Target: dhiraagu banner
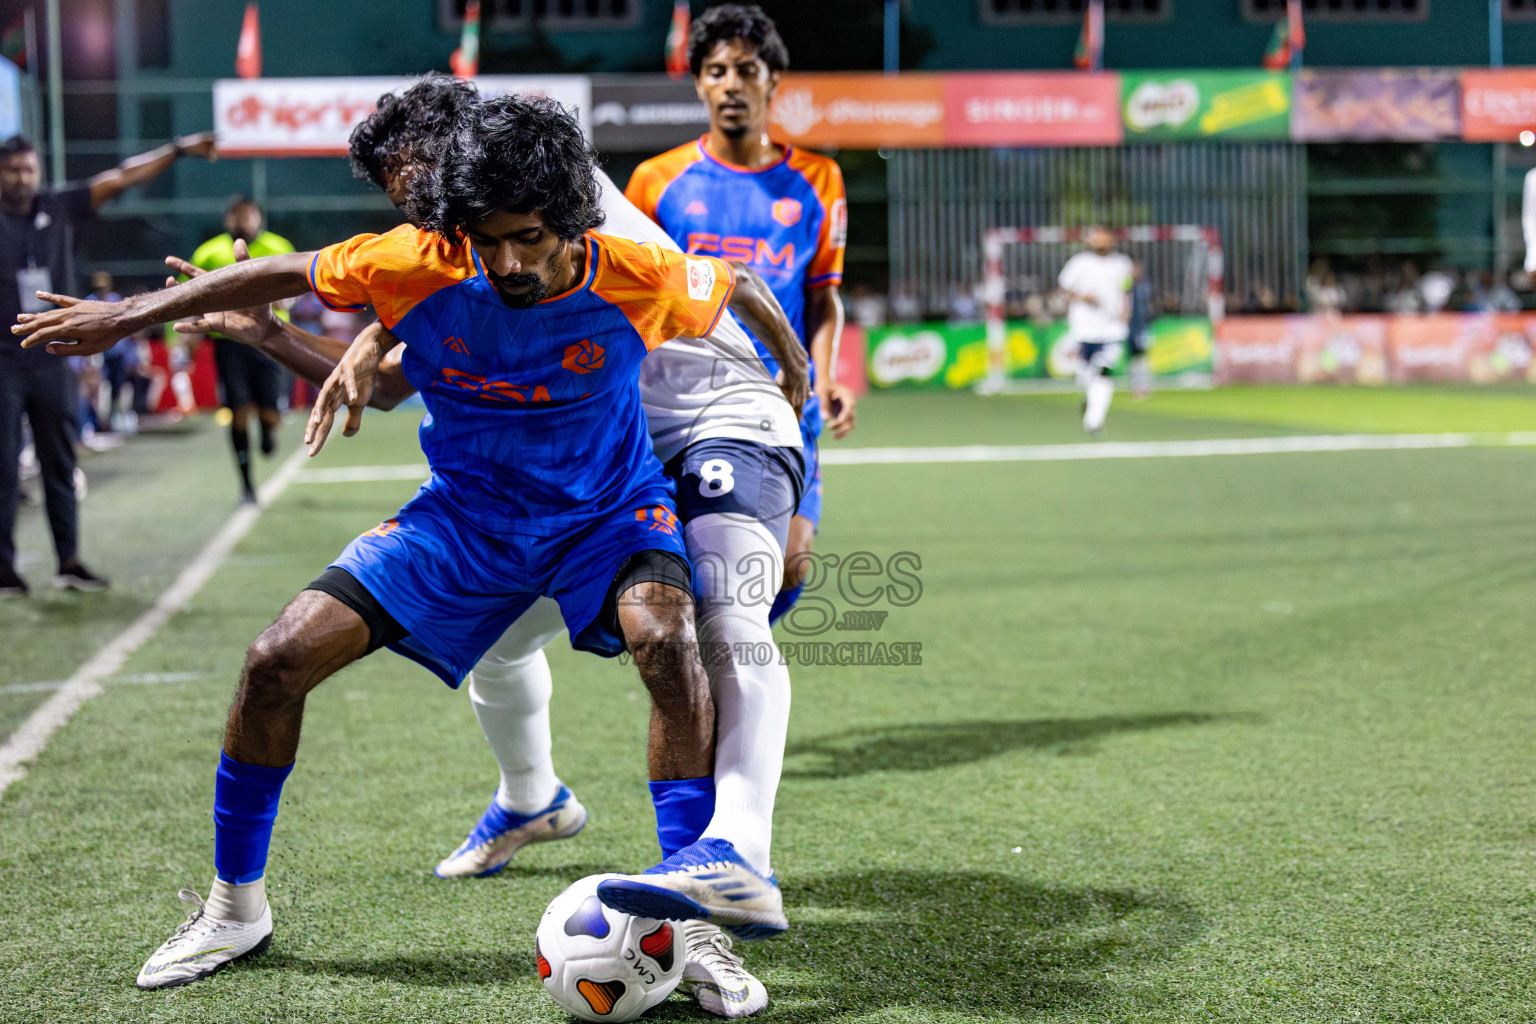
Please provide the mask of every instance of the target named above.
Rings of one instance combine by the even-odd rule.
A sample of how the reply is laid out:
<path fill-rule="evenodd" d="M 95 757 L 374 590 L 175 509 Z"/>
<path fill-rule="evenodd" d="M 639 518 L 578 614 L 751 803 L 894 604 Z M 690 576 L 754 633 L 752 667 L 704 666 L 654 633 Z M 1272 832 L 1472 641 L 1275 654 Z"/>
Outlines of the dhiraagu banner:
<path fill-rule="evenodd" d="M 912 386 L 966 388 L 979 383 L 988 373 L 986 333 L 982 324 L 952 325 L 936 322 L 884 327 L 868 331 L 869 379 L 874 387 Z M 1213 372 L 1213 342 L 1210 322 L 1199 317 L 1158 317 L 1151 322 L 1148 356 L 1153 375 L 1166 378 Z M 1007 361 L 1009 377 L 1018 379 L 1074 376 L 1075 357 L 1066 342 L 1066 322 L 1010 321 L 1007 326 Z M 1126 372 L 1124 361 L 1113 372 Z"/>
<path fill-rule="evenodd" d="M 1237 140 L 1288 140 L 1290 136 L 1291 102 L 1291 77 L 1288 73 L 1235 70 L 1175 72 L 1122 72 L 1122 108 L 1126 141 L 1163 142 L 1186 141 L 1218 137 Z"/>

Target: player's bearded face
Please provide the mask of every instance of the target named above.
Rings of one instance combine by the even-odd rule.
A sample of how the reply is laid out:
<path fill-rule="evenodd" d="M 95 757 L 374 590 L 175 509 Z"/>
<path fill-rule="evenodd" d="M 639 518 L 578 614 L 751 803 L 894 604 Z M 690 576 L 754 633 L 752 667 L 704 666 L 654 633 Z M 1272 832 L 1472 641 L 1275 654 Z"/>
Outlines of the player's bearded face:
<path fill-rule="evenodd" d="M 719 42 L 702 64 L 695 81 L 697 92 L 708 108 L 711 125 L 731 138 L 766 131 L 768 106 L 780 78 L 758 55 L 755 45 L 740 39 Z"/>
<path fill-rule="evenodd" d="M 489 279 L 504 303 L 513 308 L 529 308 L 546 298 L 557 285 L 563 290 L 573 276 L 571 265 L 571 245 L 548 230 L 538 212 L 522 213 L 500 210 L 490 216 L 468 226 L 466 233 L 485 267 Z"/>

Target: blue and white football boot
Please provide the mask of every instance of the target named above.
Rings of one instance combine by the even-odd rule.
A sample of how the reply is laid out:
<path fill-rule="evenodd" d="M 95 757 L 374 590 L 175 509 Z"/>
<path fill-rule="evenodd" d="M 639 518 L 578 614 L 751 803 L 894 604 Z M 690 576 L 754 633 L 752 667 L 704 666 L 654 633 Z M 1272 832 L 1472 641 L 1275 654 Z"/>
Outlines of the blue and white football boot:
<path fill-rule="evenodd" d="M 644 873 L 607 879 L 599 884 L 596 894 L 604 905 L 631 915 L 664 920 L 707 920 L 728 930 L 743 941 L 770 938 L 788 929 L 777 881 L 756 872 L 726 839 L 706 838 L 680 850 Z"/>
<path fill-rule="evenodd" d="M 523 847 L 533 844 L 571 838 L 581 831 L 587 821 L 587 810 L 563 784 L 549 806 L 533 814 L 524 815 L 504 809 L 493 799 L 475 827 L 463 843 L 433 870 L 438 877 L 447 878 L 492 876 L 502 870 Z"/>

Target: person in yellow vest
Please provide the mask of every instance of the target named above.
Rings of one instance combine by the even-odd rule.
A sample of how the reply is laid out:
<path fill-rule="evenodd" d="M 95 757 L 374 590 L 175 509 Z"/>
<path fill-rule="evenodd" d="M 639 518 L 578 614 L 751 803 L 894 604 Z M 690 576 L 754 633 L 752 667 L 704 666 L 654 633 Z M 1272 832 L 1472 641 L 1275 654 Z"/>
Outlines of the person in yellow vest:
<path fill-rule="evenodd" d="M 249 423 L 253 412 L 259 423 L 261 452 L 268 457 L 275 453 L 280 415 L 279 402 L 286 374 L 277 363 L 257 349 L 213 333 L 212 340 L 223 406 L 230 412 L 230 437 L 242 483 L 242 503 L 255 503 L 256 496 L 251 477 Z M 263 212 L 249 197 L 237 195 L 231 201 L 224 215 L 225 232 L 203 243 L 194 253 L 191 263 L 207 272 L 236 263 L 235 241 L 243 241 L 254 258 L 295 252 L 293 245 L 287 239 L 263 229 Z"/>

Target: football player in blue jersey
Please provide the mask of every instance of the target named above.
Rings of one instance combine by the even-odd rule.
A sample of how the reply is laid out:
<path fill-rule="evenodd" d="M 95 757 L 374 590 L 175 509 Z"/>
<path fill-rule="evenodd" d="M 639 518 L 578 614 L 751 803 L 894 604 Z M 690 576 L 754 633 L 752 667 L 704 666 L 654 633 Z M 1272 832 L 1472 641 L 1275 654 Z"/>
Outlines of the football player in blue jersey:
<path fill-rule="evenodd" d="M 282 785 L 292 768 L 306 694 L 335 671 L 385 645 L 428 666 L 453 686 L 522 611 L 544 594 L 558 601 L 574 646 L 608 655 L 629 649 L 652 696 L 649 766 L 653 782 L 707 780 L 713 768 L 714 708 L 696 643 L 689 575 L 668 480 L 650 447 L 639 397 L 639 365 L 646 352 L 673 337 L 704 337 L 716 326 L 736 281 L 729 265 L 600 235 L 594 163 L 574 119 L 550 101 L 506 98 L 478 106 L 462 119 L 428 181 L 418 183 L 424 230 L 408 226 L 308 253 L 245 262 L 125 303 L 102 304 L 48 294 L 59 309 L 21 318 L 14 332 L 56 354 L 88 354 L 137 329 L 191 315 L 261 305 L 312 290 L 334 307 L 375 306 L 382 323 L 357 341 L 354 368 L 372 365 L 401 339 L 409 344 L 401 366 L 431 412 L 421 431 L 432 477 L 399 514 L 356 540 L 251 646 L 228 724 L 215 790 L 215 884 L 191 917 L 145 964 L 137 981 L 145 989 L 187 983 L 268 945 L 273 929 L 264 889 L 265 862 Z M 670 811 L 657 799 L 659 822 Z"/>
<path fill-rule="evenodd" d="M 745 263 L 768 282 L 808 348 L 814 368 L 815 395 L 804 411 L 802 425 L 807 461 L 807 486 L 790 531 L 783 591 L 774 605 L 774 620 L 794 604 L 809 570 L 808 557 L 821 517 L 822 489 L 817 443 L 824 425 L 838 439 L 854 429 L 856 394 L 835 378 L 836 353 L 845 317 L 839 292 L 846 244 L 847 204 L 841 170 L 831 158 L 773 140 L 768 131 L 768 106 L 790 59 L 773 22 L 758 6 L 727 3 L 707 9 L 692 25 L 687 44 L 697 92 L 707 106 L 711 128 L 705 136 L 640 164 L 629 181 L 625 195 L 691 253 L 715 255 Z"/>

